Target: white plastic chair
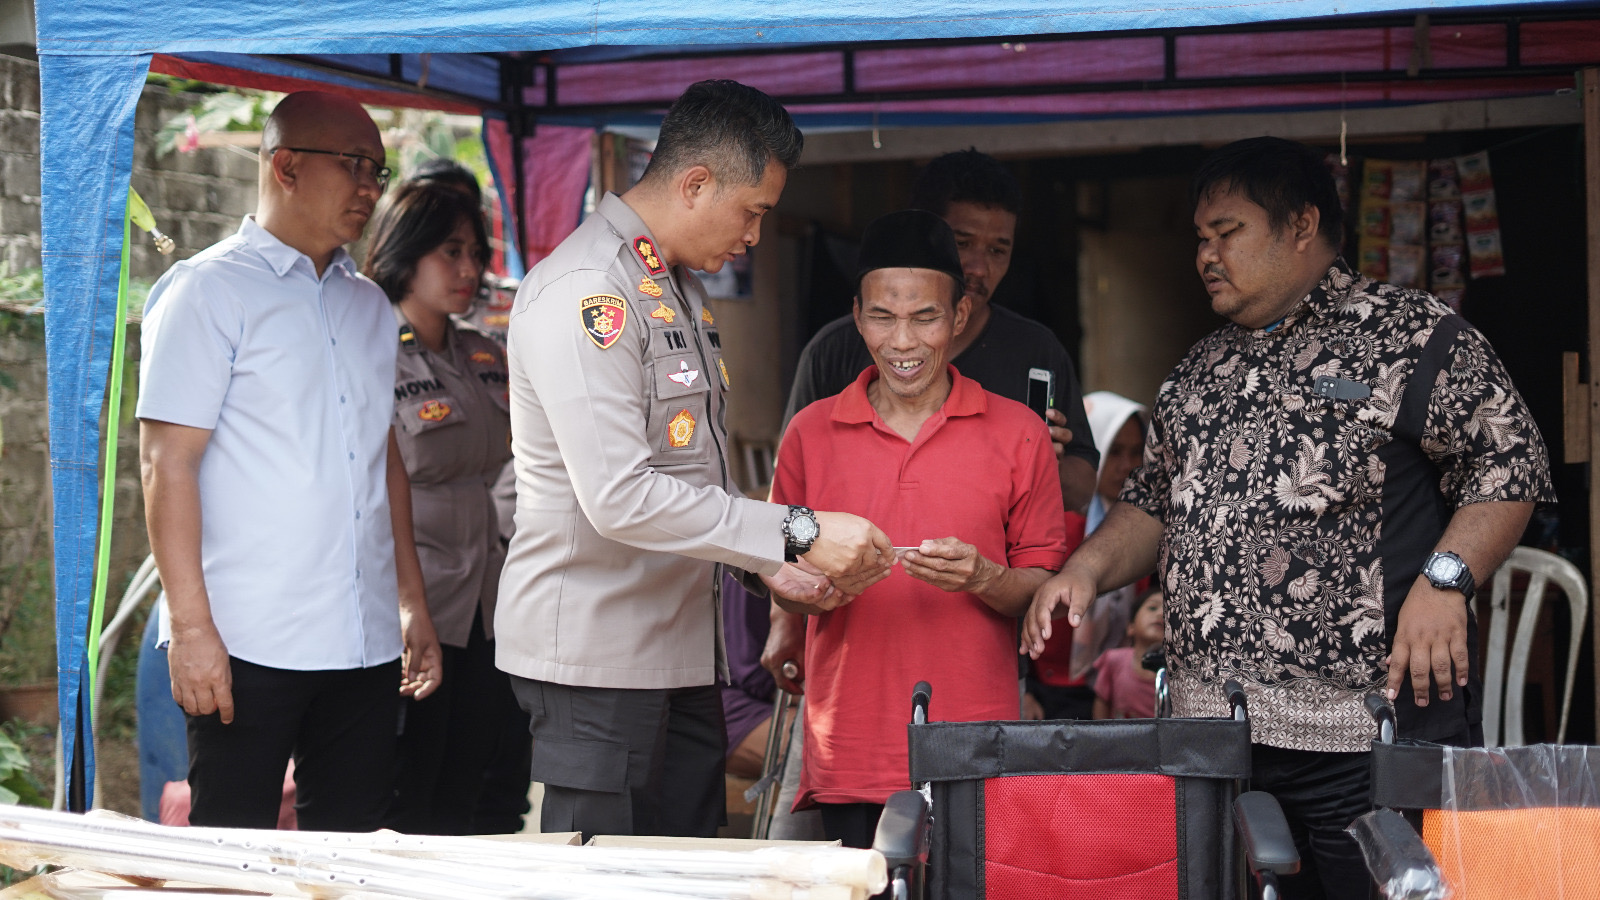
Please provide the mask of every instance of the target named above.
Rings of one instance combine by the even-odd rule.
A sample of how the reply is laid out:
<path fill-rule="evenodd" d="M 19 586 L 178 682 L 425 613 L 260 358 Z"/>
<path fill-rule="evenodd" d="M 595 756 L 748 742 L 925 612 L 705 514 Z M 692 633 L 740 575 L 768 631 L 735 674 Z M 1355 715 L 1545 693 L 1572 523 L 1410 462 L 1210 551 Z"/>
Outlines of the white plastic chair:
<path fill-rule="evenodd" d="M 1571 611 L 1571 633 L 1557 742 L 1564 743 L 1577 666 L 1578 654 L 1588 610 L 1588 590 L 1580 571 L 1568 561 L 1552 553 L 1518 545 L 1493 578 L 1490 605 L 1489 636 L 1485 664 L 1484 730 L 1486 747 L 1525 745 L 1523 726 L 1526 672 L 1543 599 L 1548 584 L 1553 582 L 1567 598 Z M 1527 572 L 1528 582 L 1511 652 L 1509 668 L 1505 660 L 1513 572 Z"/>

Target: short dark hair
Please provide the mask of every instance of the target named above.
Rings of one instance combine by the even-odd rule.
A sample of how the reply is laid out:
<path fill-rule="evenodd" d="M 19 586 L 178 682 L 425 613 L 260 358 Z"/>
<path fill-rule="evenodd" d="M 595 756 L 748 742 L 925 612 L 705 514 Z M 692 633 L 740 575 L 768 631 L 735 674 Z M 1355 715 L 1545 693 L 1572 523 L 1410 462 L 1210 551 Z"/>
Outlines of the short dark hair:
<path fill-rule="evenodd" d="M 797 165 L 803 149 L 804 137 L 783 106 L 759 90 L 731 80 L 705 80 L 690 86 L 671 106 L 662 123 L 656 148 L 641 180 L 671 176 L 696 164 L 708 167 L 721 185 L 759 185 L 769 164 L 775 161 L 788 171 Z"/>
<path fill-rule="evenodd" d="M 919 174 L 912 188 L 911 206 L 944 217 L 951 203 L 963 202 L 1000 209 L 1019 216 L 1022 204 L 1022 192 L 1019 184 L 1006 167 L 996 159 L 973 148 L 945 154 L 932 160 Z"/>
<path fill-rule="evenodd" d="M 373 234 L 362 271 L 382 288 L 392 303 L 398 303 L 406 296 L 420 259 L 444 244 L 462 220 L 470 223 L 478 243 L 477 261 L 484 266 L 491 255 L 483 220 L 477 205 L 459 190 L 435 181 L 406 181 L 386 196 L 374 217 Z"/>
<path fill-rule="evenodd" d="M 1319 234 L 1335 251 L 1340 247 L 1343 237 L 1343 213 L 1334 180 L 1322 153 L 1304 144 L 1276 137 L 1264 136 L 1233 142 L 1212 153 L 1201 165 L 1194 177 L 1191 189 L 1191 208 L 1220 189 L 1242 192 L 1245 197 L 1265 210 L 1273 233 L 1277 234 L 1308 206 L 1316 207 L 1320 215 Z"/>
<path fill-rule="evenodd" d="M 482 204 L 482 190 L 476 175 L 453 159 L 442 157 L 438 157 L 423 163 L 405 180 L 409 182 L 432 182 L 470 192 L 475 202 Z"/>

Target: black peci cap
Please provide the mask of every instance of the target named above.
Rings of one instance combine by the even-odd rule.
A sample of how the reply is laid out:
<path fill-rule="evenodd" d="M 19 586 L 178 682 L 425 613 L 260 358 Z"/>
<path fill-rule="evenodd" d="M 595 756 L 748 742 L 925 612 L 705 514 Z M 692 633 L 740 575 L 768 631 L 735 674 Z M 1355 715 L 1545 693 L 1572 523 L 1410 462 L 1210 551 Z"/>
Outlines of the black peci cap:
<path fill-rule="evenodd" d="M 949 274 L 960 286 L 965 280 L 958 249 L 952 229 L 938 216 L 921 210 L 904 210 L 885 215 L 868 224 L 864 230 L 859 253 L 855 281 L 858 295 L 862 279 L 871 271 L 886 268 L 906 268 L 929 269 Z"/>

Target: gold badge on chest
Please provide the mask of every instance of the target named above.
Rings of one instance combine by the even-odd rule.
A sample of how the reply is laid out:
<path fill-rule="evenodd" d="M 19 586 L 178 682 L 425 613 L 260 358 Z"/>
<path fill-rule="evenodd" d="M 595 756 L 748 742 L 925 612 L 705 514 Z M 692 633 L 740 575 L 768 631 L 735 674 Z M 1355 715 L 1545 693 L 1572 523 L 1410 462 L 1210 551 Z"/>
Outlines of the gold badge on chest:
<path fill-rule="evenodd" d="M 672 448 L 680 449 L 688 446 L 692 440 L 696 425 L 696 421 L 693 415 L 686 409 L 681 409 L 667 424 L 668 443 Z"/>

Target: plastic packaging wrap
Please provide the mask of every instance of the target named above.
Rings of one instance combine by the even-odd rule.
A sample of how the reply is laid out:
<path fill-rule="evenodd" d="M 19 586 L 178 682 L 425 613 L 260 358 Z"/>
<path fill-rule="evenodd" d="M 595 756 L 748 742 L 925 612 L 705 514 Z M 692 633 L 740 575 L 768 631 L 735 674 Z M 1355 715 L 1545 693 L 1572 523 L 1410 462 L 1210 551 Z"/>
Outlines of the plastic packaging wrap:
<path fill-rule="evenodd" d="M 1452 894 L 1433 858 L 1414 829 L 1400 814 L 1388 809 L 1378 809 L 1355 820 L 1347 830 L 1354 837 L 1361 849 L 1369 871 L 1385 896 L 1391 900 L 1447 900 Z"/>
<path fill-rule="evenodd" d="M 1600 747 L 1539 745 L 1494 749 L 1445 749 L 1442 777 L 1441 809 L 1424 813 L 1423 839 L 1436 855 L 1442 874 L 1461 896 L 1523 898 L 1532 895 L 1556 898 L 1600 898 Z"/>

